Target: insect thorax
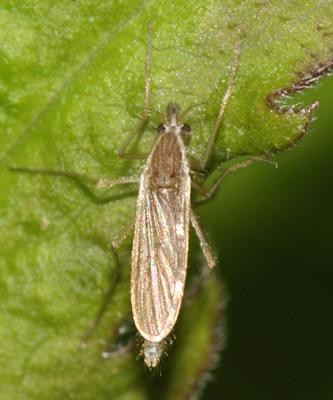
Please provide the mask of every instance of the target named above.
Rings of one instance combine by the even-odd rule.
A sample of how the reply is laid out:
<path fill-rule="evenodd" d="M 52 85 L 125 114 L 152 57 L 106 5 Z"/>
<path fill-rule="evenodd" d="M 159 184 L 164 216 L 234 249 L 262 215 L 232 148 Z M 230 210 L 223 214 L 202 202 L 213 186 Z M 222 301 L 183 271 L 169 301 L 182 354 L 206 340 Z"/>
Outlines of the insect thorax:
<path fill-rule="evenodd" d="M 179 136 L 179 134 L 171 131 L 162 134 L 156 144 L 151 157 L 150 172 L 151 182 L 157 187 L 165 188 L 166 187 L 172 187 L 176 186 L 179 179 L 182 175 L 184 170 L 184 161 L 185 153 L 184 153 L 182 140 Z"/>

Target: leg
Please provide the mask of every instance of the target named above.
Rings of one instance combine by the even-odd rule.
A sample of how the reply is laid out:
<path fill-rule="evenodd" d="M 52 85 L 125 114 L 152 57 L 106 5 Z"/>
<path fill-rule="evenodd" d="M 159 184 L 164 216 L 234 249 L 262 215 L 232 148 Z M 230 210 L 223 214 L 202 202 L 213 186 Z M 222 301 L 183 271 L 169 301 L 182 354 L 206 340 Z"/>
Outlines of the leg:
<path fill-rule="evenodd" d="M 202 266 L 198 275 L 193 281 L 190 287 L 185 294 L 185 302 L 189 303 L 195 298 L 196 298 L 202 289 L 209 275 L 212 268 L 216 265 L 217 261 L 213 254 L 211 249 L 206 239 L 206 236 L 200 227 L 198 219 L 191 208 L 190 214 L 191 223 L 194 229 L 199 240 L 200 246 L 206 260 L 206 264 Z"/>
<path fill-rule="evenodd" d="M 118 282 L 121 266 L 117 249 L 120 245 L 126 238 L 133 229 L 133 223 L 131 223 L 118 235 L 112 240 L 111 245 L 111 250 L 113 254 L 116 266 L 116 270 L 111 277 L 110 282 L 101 305 L 93 321 L 87 329 L 82 338 L 80 342 L 80 348 L 86 347 L 87 343 L 99 325 L 104 315 L 111 300 L 113 292 L 117 282 Z"/>
<path fill-rule="evenodd" d="M 201 248 L 206 260 L 208 266 L 211 270 L 216 264 L 216 260 L 209 245 L 207 241 L 204 233 L 200 227 L 198 219 L 191 209 L 190 212 L 190 217 L 191 223 L 196 233 L 200 243 Z"/>
<path fill-rule="evenodd" d="M 46 169 L 38 168 L 16 167 L 9 167 L 10 171 L 15 172 L 31 174 L 37 174 L 49 176 L 53 176 L 66 177 L 75 181 L 79 181 L 82 183 L 90 184 L 93 185 L 98 186 L 98 184 L 99 180 L 91 177 L 74 172 L 68 172 L 60 170 Z"/>
<path fill-rule="evenodd" d="M 140 179 L 139 177 L 135 176 L 131 176 L 127 177 L 123 177 L 116 179 L 110 180 L 106 178 L 107 179 L 99 179 L 96 186 L 99 188 L 110 188 L 117 185 L 133 183 L 138 183 Z"/>
<path fill-rule="evenodd" d="M 220 185 L 225 178 L 233 172 L 237 171 L 237 170 L 245 168 L 254 163 L 260 161 L 266 161 L 266 157 L 264 156 L 262 157 L 253 157 L 243 161 L 235 164 L 228 168 L 222 171 L 216 180 L 211 186 L 208 190 L 206 190 L 196 182 L 192 182 L 192 186 L 204 196 L 204 198 L 200 199 L 195 202 L 195 206 L 201 205 L 212 198 L 216 193 Z"/>
<path fill-rule="evenodd" d="M 113 186 L 124 184 L 135 183 L 139 182 L 139 177 L 132 176 L 128 177 L 123 177 L 111 180 L 105 178 L 99 179 L 94 178 L 74 172 L 70 172 L 58 170 L 46 169 L 35 168 L 15 167 L 10 167 L 11 171 L 15 172 L 31 174 L 38 174 L 42 175 L 51 176 L 62 177 L 70 179 L 79 185 L 91 198 L 100 203 L 107 202 L 108 198 L 96 196 L 87 185 L 92 185 L 99 189 L 106 188 L 110 188 Z"/>
<path fill-rule="evenodd" d="M 233 66 L 232 64 L 231 73 L 227 87 L 227 89 L 221 101 L 220 108 L 219 112 L 216 119 L 209 139 L 202 159 L 200 163 L 201 168 L 203 171 L 206 167 L 212 153 L 218 132 L 220 128 L 224 113 L 229 99 L 231 95 L 236 77 L 237 71 L 239 65 L 240 53 L 240 37 L 238 36 L 235 48 L 235 60 Z"/>
<path fill-rule="evenodd" d="M 137 158 L 141 159 L 147 157 L 144 155 L 137 155 L 131 154 L 126 152 L 133 139 L 139 134 L 144 127 L 148 120 L 150 116 L 150 97 L 151 93 L 152 71 L 152 49 L 153 51 L 152 42 L 152 26 L 150 22 L 148 26 L 147 41 L 147 51 L 146 55 L 145 76 L 145 91 L 143 112 L 137 124 L 133 130 L 128 136 L 119 150 L 118 155 L 123 158 L 133 159 Z"/>

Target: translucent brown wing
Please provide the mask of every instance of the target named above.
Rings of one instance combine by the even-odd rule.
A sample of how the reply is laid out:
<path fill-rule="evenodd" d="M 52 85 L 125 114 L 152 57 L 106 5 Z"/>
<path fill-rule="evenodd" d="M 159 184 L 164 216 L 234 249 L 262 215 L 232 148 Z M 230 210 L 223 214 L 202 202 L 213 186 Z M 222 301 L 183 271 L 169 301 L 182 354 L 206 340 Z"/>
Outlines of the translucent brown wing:
<path fill-rule="evenodd" d="M 147 340 L 156 342 L 161 340 L 167 336 L 175 324 L 179 311 L 183 295 L 187 266 L 188 239 L 190 201 L 190 189 L 191 185 L 188 165 L 182 140 L 174 136 L 158 141 L 148 161 L 141 178 L 136 214 L 136 221 L 133 245 L 132 258 L 131 291 L 132 308 L 135 324 L 140 334 Z M 169 149 L 162 163 L 159 159 L 156 165 L 156 159 L 159 152 L 166 152 L 166 144 Z M 168 170 L 165 177 L 164 172 L 176 158 L 178 165 L 172 169 L 172 174 Z M 166 180 L 171 182 L 167 187 L 159 186 L 158 182 Z"/>

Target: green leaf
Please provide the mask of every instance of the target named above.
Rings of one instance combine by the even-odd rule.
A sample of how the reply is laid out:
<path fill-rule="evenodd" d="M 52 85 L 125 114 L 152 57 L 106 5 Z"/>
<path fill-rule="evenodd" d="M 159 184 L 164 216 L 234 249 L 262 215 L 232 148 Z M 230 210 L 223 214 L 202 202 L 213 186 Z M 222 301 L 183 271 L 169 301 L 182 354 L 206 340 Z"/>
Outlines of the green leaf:
<path fill-rule="evenodd" d="M 99 202 L 67 178 L 11 173 L 8 166 L 40 167 L 84 173 L 94 177 L 118 177 L 139 174 L 143 163 L 118 159 L 117 151 L 138 120 L 143 107 L 147 23 L 153 22 L 153 78 L 152 93 L 153 123 L 161 122 L 157 117 L 170 101 L 179 103 L 183 109 L 197 105 L 187 117 L 193 132 L 189 150 L 199 158 L 203 152 L 229 78 L 238 32 L 242 30 L 241 61 L 233 93 L 227 108 L 214 151 L 210 173 L 225 160 L 239 155 L 273 153 L 289 146 L 304 133 L 313 112 L 277 108 L 279 97 L 271 97 L 270 107 L 266 97 L 282 88 L 291 88 L 276 94 L 297 92 L 314 78 L 328 72 L 332 63 L 333 6 L 331 1 L 186 1 L 182 2 L 152 1 L 36 1 L 30 2 L 2 1 L 0 5 L 0 93 L 1 237 L 0 398 L 64 399 L 147 399 L 150 391 L 142 360 L 136 360 L 137 349 L 104 360 L 100 355 L 109 343 L 118 339 L 117 331 L 130 312 L 129 288 L 130 240 L 121 246 L 120 254 L 123 270 L 104 319 L 84 351 L 78 351 L 80 338 L 101 304 L 115 265 L 109 246 L 112 239 L 135 217 L 135 197 L 129 196 L 109 202 Z M 209 365 L 210 346 L 209 333 L 216 318 L 219 300 L 213 308 L 203 290 L 188 312 L 190 324 L 196 325 L 196 316 L 201 308 L 214 311 L 201 318 L 201 328 L 187 333 L 185 319 L 179 323 L 176 345 L 170 347 L 159 389 L 168 399 L 175 398 L 172 389 L 184 385 L 184 398 Z M 154 140 L 154 128 L 148 125 L 137 144 L 137 150 L 149 151 Z M 114 188 L 108 192 L 91 188 L 95 196 L 122 194 L 125 188 Z M 209 291 L 213 300 L 220 290 L 219 282 L 215 278 Z M 189 369 L 185 368 L 191 344 L 197 349 Z M 190 265 L 202 263 L 191 256 Z"/>

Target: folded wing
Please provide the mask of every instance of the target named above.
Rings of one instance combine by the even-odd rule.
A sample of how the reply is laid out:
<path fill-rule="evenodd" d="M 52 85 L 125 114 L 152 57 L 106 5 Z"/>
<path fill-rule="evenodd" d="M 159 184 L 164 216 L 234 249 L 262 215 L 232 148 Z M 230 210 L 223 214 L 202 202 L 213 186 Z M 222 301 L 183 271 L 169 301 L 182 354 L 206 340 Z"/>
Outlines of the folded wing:
<path fill-rule="evenodd" d="M 137 213 L 132 256 L 131 295 L 133 314 L 136 326 L 139 332 L 146 340 L 158 342 L 169 334 L 175 323 L 178 315 L 183 295 L 187 266 L 188 240 L 190 197 L 190 180 L 187 164 L 177 180 L 177 184 L 170 188 L 154 188 L 149 183 L 149 175 L 146 169 L 142 175 L 137 205 Z"/>

